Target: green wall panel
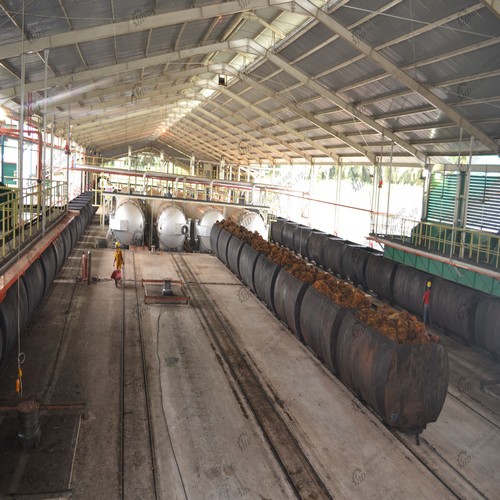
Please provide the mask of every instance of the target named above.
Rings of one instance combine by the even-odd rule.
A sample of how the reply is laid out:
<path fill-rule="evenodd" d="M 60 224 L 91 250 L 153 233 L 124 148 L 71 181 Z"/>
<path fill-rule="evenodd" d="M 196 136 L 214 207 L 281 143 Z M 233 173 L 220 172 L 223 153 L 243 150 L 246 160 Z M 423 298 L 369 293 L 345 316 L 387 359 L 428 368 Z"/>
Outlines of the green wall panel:
<path fill-rule="evenodd" d="M 416 258 L 414 267 L 420 270 L 425 272 L 429 272 L 429 259 L 425 257 L 419 256 L 415 256 Z"/>
<path fill-rule="evenodd" d="M 429 263 L 428 264 L 428 272 L 435 275 L 440 276 L 444 276 L 444 263 L 437 261 L 429 259 L 428 258 Z"/>
<path fill-rule="evenodd" d="M 395 261 L 426 272 L 474 289 L 500 297 L 500 280 L 467 269 L 459 268 L 455 266 L 426 257 L 418 256 L 402 250 L 386 246 L 384 252 L 385 257 Z"/>

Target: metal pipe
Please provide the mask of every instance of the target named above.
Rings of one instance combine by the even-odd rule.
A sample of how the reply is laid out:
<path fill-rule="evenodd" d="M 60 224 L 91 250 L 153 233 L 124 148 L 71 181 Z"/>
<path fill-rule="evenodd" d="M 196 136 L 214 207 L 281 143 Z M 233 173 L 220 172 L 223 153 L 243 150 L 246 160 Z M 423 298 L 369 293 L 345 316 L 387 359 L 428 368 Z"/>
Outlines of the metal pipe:
<path fill-rule="evenodd" d="M 41 166 L 41 174 L 38 178 L 39 187 L 41 197 L 42 207 L 42 234 L 45 235 L 46 225 L 45 215 L 46 215 L 45 183 L 45 175 L 46 153 L 47 131 L 46 133 L 47 122 L 46 118 L 47 114 L 47 93 L 48 63 L 48 59 L 49 49 L 45 49 L 44 52 L 45 65 L 44 78 L 45 83 L 44 96 L 43 128 L 44 137 L 43 140 L 43 162 Z"/>
<path fill-rule="evenodd" d="M 214 180 L 212 180 L 209 185 L 209 191 L 210 201 L 213 197 L 213 190 Z"/>
<path fill-rule="evenodd" d="M 470 136 L 470 144 L 468 164 L 467 166 L 465 180 L 464 179 L 465 184 L 463 196 L 464 198 L 463 205 L 462 226 L 465 230 L 467 226 L 467 216 L 469 200 L 470 176 L 473 152 L 474 136 Z M 460 249 L 460 258 L 464 258 L 465 242 L 465 231 L 462 231 Z M 479 257 L 479 251 L 478 254 Z"/>
<path fill-rule="evenodd" d="M 54 132 L 55 128 L 55 114 L 52 115 L 51 136 L 51 153 L 50 157 L 49 180 L 50 189 L 49 196 L 49 206 L 53 206 L 53 188 L 52 183 L 53 167 L 53 163 L 54 153 L 53 155 L 54 148 L 54 144 L 55 136 Z"/>
<path fill-rule="evenodd" d="M 162 172 L 146 173 L 146 175 L 149 178 L 164 180 L 171 180 L 175 181 L 181 178 L 185 178 L 187 183 L 198 183 L 207 185 L 215 181 L 214 185 L 218 187 L 229 188 L 236 188 L 250 190 L 254 187 L 258 189 L 266 189 L 272 191 L 279 191 L 297 193 L 305 193 L 302 190 L 290 189 L 285 186 L 279 186 L 272 184 L 258 183 L 242 181 L 231 181 L 187 176 L 182 177 L 176 174 L 166 174 Z M 93 166 L 75 166 L 73 170 L 81 170 L 101 173 L 105 173 L 111 175 L 123 175 L 133 176 L 144 175 L 140 172 L 128 171 L 116 168 L 107 167 L 105 168 Z"/>
<path fill-rule="evenodd" d="M 390 159 L 389 169 L 388 190 L 386 216 L 386 228 L 385 232 L 387 235 L 388 231 L 389 218 L 390 208 L 390 199 L 392 180 L 392 168 L 393 154 L 394 142 L 391 142 Z M 377 233 L 378 231 L 378 226 L 376 229 Z"/>
<path fill-rule="evenodd" d="M 71 145 L 70 140 L 71 142 L 71 127 L 70 123 L 71 119 L 71 100 L 68 104 L 68 115 L 67 144 L 66 155 L 67 153 L 66 170 L 66 193 L 67 191 L 66 200 L 68 206 L 70 193 L 69 192 L 69 173 L 70 163 Z M 71 93 L 71 84 L 69 84 L 69 90 Z"/>
<path fill-rule="evenodd" d="M 453 218 L 452 235 L 450 245 L 450 260 L 453 255 L 453 250 L 455 242 L 456 233 L 456 229 L 459 218 L 459 213 L 460 183 L 460 176 L 458 176 L 455 194 L 454 214 Z M 461 168 L 461 147 L 463 131 L 462 127 L 460 127 L 459 153 L 458 160 L 458 168 L 460 174 Z"/>

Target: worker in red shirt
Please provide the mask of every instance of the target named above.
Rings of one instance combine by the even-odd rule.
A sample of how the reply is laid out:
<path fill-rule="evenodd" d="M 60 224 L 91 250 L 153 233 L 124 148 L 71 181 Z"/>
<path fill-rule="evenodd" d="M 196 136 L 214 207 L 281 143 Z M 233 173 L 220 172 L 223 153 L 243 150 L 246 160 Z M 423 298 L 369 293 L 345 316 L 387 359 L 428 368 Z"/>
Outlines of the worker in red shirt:
<path fill-rule="evenodd" d="M 422 297 L 423 315 L 423 321 L 426 325 L 428 321 L 430 325 L 431 323 L 431 318 L 429 313 L 430 303 L 431 292 L 432 282 L 428 281 L 426 285 L 426 288 L 424 293 Z"/>

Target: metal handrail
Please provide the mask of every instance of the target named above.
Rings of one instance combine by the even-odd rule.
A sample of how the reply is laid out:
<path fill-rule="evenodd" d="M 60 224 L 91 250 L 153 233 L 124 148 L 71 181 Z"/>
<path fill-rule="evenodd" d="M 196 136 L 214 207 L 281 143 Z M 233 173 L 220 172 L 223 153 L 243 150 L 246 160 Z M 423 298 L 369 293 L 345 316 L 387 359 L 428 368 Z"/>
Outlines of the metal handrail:
<path fill-rule="evenodd" d="M 42 184 L 32 179 L 24 179 L 22 202 L 19 202 L 19 188 L 12 186 L 0 186 L 0 258 L 4 258 L 42 230 L 44 216 L 47 224 L 58 218 L 67 211 L 67 186 L 65 182 L 45 180 Z M 45 196 L 45 203 L 41 202 Z M 42 206 L 45 205 L 45 214 Z"/>
<path fill-rule="evenodd" d="M 500 269 L 500 235 L 478 230 L 461 228 L 443 223 L 421 221 L 397 216 L 384 216 L 380 217 L 377 224 L 372 226 L 372 233 L 385 239 L 397 241 L 408 244 L 452 258 L 459 258 L 495 267 Z"/>

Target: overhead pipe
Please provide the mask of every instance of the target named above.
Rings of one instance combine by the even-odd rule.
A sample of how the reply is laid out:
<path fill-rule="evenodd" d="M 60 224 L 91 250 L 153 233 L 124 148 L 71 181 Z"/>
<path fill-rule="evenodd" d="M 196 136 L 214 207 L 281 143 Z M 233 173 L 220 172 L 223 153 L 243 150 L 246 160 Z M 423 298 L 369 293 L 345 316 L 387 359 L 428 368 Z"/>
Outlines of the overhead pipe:
<path fill-rule="evenodd" d="M 306 191 L 294 189 L 290 189 L 284 186 L 279 186 L 271 184 L 261 183 L 257 183 L 242 181 L 230 181 L 214 179 L 193 177 L 189 176 L 182 176 L 160 172 L 153 173 L 149 172 L 145 177 L 162 180 L 171 180 L 176 182 L 180 179 L 185 179 L 185 183 L 198 183 L 206 185 L 212 184 L 213 186 L 225 188 L 235 188 L 248 191 L 256 188 L 262 190 L 277 191 L 281 192 L 302 194 Z M 85 171 L 115 175 L 142 176 L 144 172 L 128 171 L 109 167 L 105 168 L 87 165 L 85 166 L 74 166 L 73 170 Z"/>

